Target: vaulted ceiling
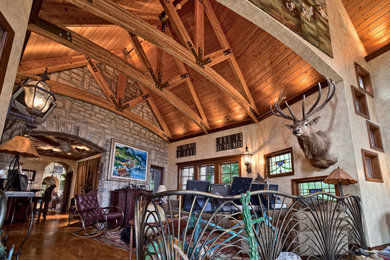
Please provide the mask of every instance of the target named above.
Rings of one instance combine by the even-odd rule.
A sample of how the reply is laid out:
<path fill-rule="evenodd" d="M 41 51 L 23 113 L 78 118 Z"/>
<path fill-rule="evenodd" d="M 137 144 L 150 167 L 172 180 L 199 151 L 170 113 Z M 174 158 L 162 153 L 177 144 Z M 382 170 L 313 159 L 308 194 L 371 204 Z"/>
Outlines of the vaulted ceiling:
<path fill-rule="evenodd" d="M 260 28 L 213 0 L 194 1 L 136 0 L 116 0 L 112 2 L 100 0 L 43 0 L 39 13 L 28 27 L 31 33 L 18 70 L 19 75 L 32 75 L 42 73 L 46 67 L 49 72 L 53 72 L 87 66 L 102 89 L 107 98 L 98 98 L 81 90 L 56 82 L 49 82 L 55 93 L 77 98 L 105 108 L 141 124 L 166 140 L 176 140 L 190 136 L 212 132 L 246 123 L 256 122 L 269 114 L 269 105 L 282 89 L 287 90 L 287 100 L 294 100 L 323 80 L 322 76 L 308 63 L 286 46 Z M 118 86 L 114 90 L 106 83 L 96 63 L 104 63 L 119 71 Z M 130 111 L 131 107 L 145 101 L 149 106 L 158 122 L 158 126 Z M 126 78 L 130 78 L 138 82 L 142 95 L 133 99 L 125 99 Z M 365 36 L 358 31 L 365 46 L 370 54 L 389 42 L 378 44 L 374 40 L 376 33 Z M 354 18 L 365 19 L 363 13 L 352 8 L 360 1 L 343 0 L 348 12 L 355 10 Z M 372 13 L 368 19 L 373 20 L 384 19 L 384 25 L 388 23 L 388 13 Z M 381 2 L 386 8 L 390 6 L 382 1 L 365 1 L 366 2 Z M 389 35 L 387 29 L 387 25 L 384 35 Z"/>

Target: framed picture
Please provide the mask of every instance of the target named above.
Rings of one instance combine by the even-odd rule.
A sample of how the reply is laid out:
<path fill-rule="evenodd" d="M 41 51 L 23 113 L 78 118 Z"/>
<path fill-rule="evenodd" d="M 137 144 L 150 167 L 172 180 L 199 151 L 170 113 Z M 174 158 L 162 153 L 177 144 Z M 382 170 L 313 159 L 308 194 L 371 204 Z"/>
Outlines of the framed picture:
<path fill-rule="evenodd" d="M 128 182 L 135 181 L 138 183 L 142 182 L 147 183 L 148 175 L 148 152 L 144 150 L 118 141 L 112 140 L 110 156 L 110 168 L 108 174 L 108 180 L 126 181 Z"/>

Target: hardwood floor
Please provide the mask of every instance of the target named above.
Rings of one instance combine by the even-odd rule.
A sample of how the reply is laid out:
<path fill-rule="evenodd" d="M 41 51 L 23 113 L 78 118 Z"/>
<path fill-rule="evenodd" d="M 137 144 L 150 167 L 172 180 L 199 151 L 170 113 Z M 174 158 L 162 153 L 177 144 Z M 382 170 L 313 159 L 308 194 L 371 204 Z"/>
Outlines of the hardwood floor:
<path fill-rule="evenodd" d="M 98 241 L 92 238 L 79 238 L 71 234 L 67 229 L 67 215 L 48 215 L 46 221 L 47 222 L 34 222 L 32 232 L 22 249 L 20 257 L 21 260 L 42 260 L 51 259 L 56 260 L 89 259 L 93 260 L 106 259 L 114 260 L 115 259 L 129 259 L 129 252 L 118 248 Z M 13 244 L 19 245 L 24 237 L 26 229 L 24 224 L 16 224 L 12 226 L 7 244 L 8 247 Z"/>

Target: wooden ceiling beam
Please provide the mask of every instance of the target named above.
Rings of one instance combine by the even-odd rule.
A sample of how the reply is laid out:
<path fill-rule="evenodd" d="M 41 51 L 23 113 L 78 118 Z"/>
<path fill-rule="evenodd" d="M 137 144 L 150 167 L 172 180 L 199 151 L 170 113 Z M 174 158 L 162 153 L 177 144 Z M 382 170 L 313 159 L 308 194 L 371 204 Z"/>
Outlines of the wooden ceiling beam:
<path fill-rule="evenodd" d="M 208 128 L 210 128 L 205 114 L 202 106 L 199 99 L 192 82 L 190 78 L 187 70 L 184 64 L 179 60 L 175 57 L 174 58 L 175 62 L 177 66 L 179 69 L 181 75 L 187 75 L 187 77 L 185 77 L 185 81 L 188 88 L 190 92 L 198 111 L 202 119 Z M 170 28 L 166 28 L 166 32 L 168 36 L 172 37 L 171 33 L 169 29 Z M 194 0 L 197 1 L 199 0 Z"/>
<path fill-rule="evenodd" d="M 206 65 L 210 66 L 213 66 L 226 60 L 229 59 L 232 55 L 231 49 L 222 49 L 224 50 L 219 50 L 205 56 L 205 59 L 209 59 L 211 61 Z"/>
<path fill-rule="evenodd" d="M 77 88 L 66 85 L 52 80 L 48 80 L 47 82 L 51 87 L 51 88 L 55 94 L 63 95 L 69 97 L 89 103 L 100 107 L 122 116 L 135 122 L 139 124 L 148 129 L 162 138 L 168 142 L 171 137 L 169 134 L 159 128 L 155 125 L 134 113 L 130 111 L 121 111 L 117 110 L 113 103 L 103 98 L 82 90 Z"/>
<path fill-rule="evenodd" d="M 209 0 L 203 0 L 204 5 L 206 14 L 213 29 L 223 49 L 231 49 L 230 45 L 225 34 L 224 33 L 219 21 L 211 4 Z M 236 77 L 240 83 L 243 88 L 246 95 L 254 111 L 258 114 L 258 110 L 251 93 L 243 75 L 241 70 L 233 53 L 228 57 L 230 57 L 229 61 L 233 71 Z"/>
<path fill-rule="evenodd" d="M 109 1 L 99 0 L 94 0 L 92 4 L 89 0 L 66 0 L 76 5 L 121 27 L 137 35 L 155 45 L 171 55 L 177 58 L 192 68 L 215 85 L 225 93 L 233 98 L 237 103 L 241 105 L 247 114 L 251 117 L 253 121 L 258 122 L 258 114 L 255 110 L 256 108 L 249 103 L 231 84 L 218 73 L 209 66 L 203 68 L 196 63 L 191 52 L 187 49 L 179 44 L 173 39 L 130 13 L 119 6 Z M 201 121 L 194 121 L 199 125 Z"/>
<path fill-rule="evenodd" d="M 194 0 L 194 28 L 195 26 L 194 34 L 194 38 L 195 50 L 200 50 L 198 49 L 204 50 L 204 8 L 203 1 L 201 0 Z"/>
<path fill-rule="evenodd" d="M 128 103 L 129 107 L 128 108 L 130 109 L 146 101 L 150 98 L 150 94 L 149 93 L 145 94 L 144 94 L 130 100 L 125 103 L 126 106 Z"/>
<path fill-rule="evenodd" d="M 125 96 L 125 90 L 127 83 L 126 79 L 126 75 L 123 73 L 119 72 L 118 77 L 118 79 L 116 91 L 116 96 L 118 101 L 124 102 Z"/>
<path fill-rule="evenodd" d="M 93 77 L 96 81 L 100 87 L 102 91 L 105 95 L 107 99 L 108 100 L 113 102 L 117 101 L 115 96 L 113 92 L 107 83 L 96 64 L 87 56 L 85 56 L 85 60 L 86 59 L 88 63 L 87 66 Z"/>
<path fill-rule="evenodd" d="M 187 77 L 188 77 L 188 74 L 183 74 L 178 76 L 171 78 L 173 79 L 168 80 L 169 84 L 167 88 L 167 89 L 171 89 L 185 82 Z"/>
<path fill-rule="evenodd" d="M 51 24 L 39 18 L 34 24 L 29 24 L 27 29 L 47 38 L 62 44 L 67 47 L 86 55 L 110 66 L 127 75 L 133 79 L 140 82 L 151 91 L 152 91 L 166 100 L 180 111 L 190 118 L 201 128 L 207 131 L 207 130 L 201 118 L 196 113 L 174 94 L 168 90 L 160 90 L 156 88 L 152 79 L 130 65 L 119 57 L 101 47 L 76 33 L 63 27 Z M 57 34 L 60 29 L 62 36 Z M 69 35 L 70 41 L 65 35 Z M 124 10 L 125 14 L 129 13 Z"/>
<path fill-rule="evenodd" d="M 82 67 L 87 65 L 88 61 L 85 59 L 85 55 L 72 55 L 74 56 L 69 56 L 50 58 L 35 60 L 21 61 L 18 68 L 18 73 L 25 75 L 32 75 L 43 74 L 43 73 L 47 67 L 49 73 Z M 121 53 L 122 49 L 120 50 L 111 50 L 109 51 L 117 55 Z"/>

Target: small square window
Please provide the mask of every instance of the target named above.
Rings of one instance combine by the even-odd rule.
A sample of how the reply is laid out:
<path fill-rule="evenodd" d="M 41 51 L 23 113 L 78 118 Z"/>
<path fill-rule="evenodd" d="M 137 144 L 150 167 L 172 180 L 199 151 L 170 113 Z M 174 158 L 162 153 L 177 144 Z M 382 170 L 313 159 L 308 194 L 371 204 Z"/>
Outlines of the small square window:
<path fill-rule="evenodd" d="M 363 163 L 365 172 L 366 180 L 369 181 L 383 182 L 380 167 L 378 155 L 376 153 L 372 152 L 362 149 L 362 151 Z"/>
<path fill-rule="evenodd" d="M 373 149 L 383 152 L 383 145 L 379 126 L 367 121 L 367 128 L 369 137 L 370 147 Z"/>
<path fill-rule="evenodd" d="M 373 91 L 371 83 L 370 76 L 369 72 L 362 68 L 359 64 L 355 63 L 355 71 L 356 69 L 358 87 L 366 92 L 372 96 L 373 96 Z"/>
<path fill-rule="evenodd" d="M 366 96 L 364 92 L 353 86 L 351 86 L 352 90 L 353 97 L 354 101 L 354 105 L 356 114 L 357 114 L 364 117 L 370 120 Z"/>
<path fill-rule="evenodd" d="M 283 150 L 268 154 L 264 155 L 265 161 L 265 173 L 267 177 L 278 177 L 283 176 L 294 175 L 293 160 L 292 152 L 292 148 L 288 148 Z"/>

